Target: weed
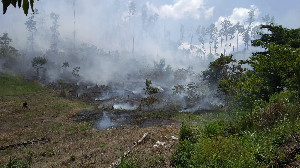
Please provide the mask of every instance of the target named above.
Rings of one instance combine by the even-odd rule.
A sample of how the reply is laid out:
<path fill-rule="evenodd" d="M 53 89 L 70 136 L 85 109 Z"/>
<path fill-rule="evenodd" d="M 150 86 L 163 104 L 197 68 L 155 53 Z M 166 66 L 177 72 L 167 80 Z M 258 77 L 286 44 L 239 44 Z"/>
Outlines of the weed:
<path fill-rule="evenodd" d="M 203 134 L 210 137 L 219 136 L 229 136 L 227 135 L 234 132 L 232 127 L 231 126 L 230 122 L 222 120 L 217 120 L 219 121 L 215 121 L 207 124 L 204 129 L 203 132 Z"/>
<path fill-rule="evenodd" d="M 103 143 L 99 143 L 101 144 L 98 144 L 99 149 L 100 148 L 103 148 L 107 145 Z"/>
<path fill-rule="evenodd" d="M 56 123 L 50 126 L 51 131 L 56 132 L 54 133 L 60 132 L 61 128 L 62 130 L 63 124 L 61 123 Z"/>
<path fill-rule="evenodd" d="M 186 122 L 183 122 L 179 133 L 180 141 L 182 141 L 187 140 L 192 142 L 196 142 L 197 138 L 196 137 L 196 132 L 195 134 L 196 129 L 191 126 L 191 125 Z"/>
<path fill-rule="evenodd" d="M 75 155 L 71 155 L 70 158 L 70 159 L 73 163 L 76 159 Z"/>
<path fill-rule="evenodd" d="M 194 144 L 191 142 L 185 139 L 185 140 L 179 142 L 179 143 L 176 148 L 175 152 L 172 156 L 172 158 L 171 162 L 172 166 L 180 168 L 189 167 L 191 166 L 191 159 L 194 152 Z"/>
<path fill-rule="evenodd" d="M 121 160 L 120 164 L 116 167 L 119 168 L 137 168 L 141 166 L 137 159 L 133 157 L 128 158 L 124 158 L 124 156 Z"/>
<path fill-rule="evenodd" d="M 160 155 L 157 155 L 153 157 L 152 156 L 148 164 L 147 163 L 147 167 L 166 167 L 165 163 L 166 159 L 164 156 Z"/>
<path fill-rule="evenodd" d="M 83 132 L 89 130 L 91 127 L 91 123 L 87 122 L 82 122 L 84 123 L 79 123 L 73 124 L 68 127 L 68 131 L 71 133 Z"/>
<path fill-rule="evenodd" d="M 22 160 L 18 158 L 12 158 L 14 159 L 10 159 L 6 164 L 2 165 L 0 165 L 0 168 L 29 168 L 30 166 L 30 164 L 26 162 L 22 162 Z"/>
<path fill-rule="evenodd" d="M 41 151 L 41 156 L 46 157 L 51 157 L 55 155 L 55 154 L 54 150 L 46 150 L 42 152 Z"/>

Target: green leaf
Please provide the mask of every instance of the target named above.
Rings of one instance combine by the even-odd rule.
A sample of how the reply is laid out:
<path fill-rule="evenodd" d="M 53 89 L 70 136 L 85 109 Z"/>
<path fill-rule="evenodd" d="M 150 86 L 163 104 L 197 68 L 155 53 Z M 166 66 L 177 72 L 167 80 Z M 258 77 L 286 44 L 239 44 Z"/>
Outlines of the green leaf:
<path fill-rule="evenodd" d="M 11 4 L 15 7 L 16 7 L 17 0 L 11 0 Z"/>
<path fill-rule="evenodd" d="M 34 0 L 30 0 L 30 4 L 32 12 L 34 12 L 34 10 L 33 6 Z"/>
<path fill-rule="evenodd" d="M 2 0 L 3 6 L 3 14 L 5 14 L 9 5 L 10 5 L 10 0 Z"/>
<path fill-rule="evenodd" d="M 23 3 L 23 7 L 24 13 L 27 17 L 29 7 L 29 3 L 28 0 L 24 0 Z"/>
<path fill-rule="evenodd" d="M 18 7 L 20 8 L 22 4 L 22 0 L 18 0 Z"/>

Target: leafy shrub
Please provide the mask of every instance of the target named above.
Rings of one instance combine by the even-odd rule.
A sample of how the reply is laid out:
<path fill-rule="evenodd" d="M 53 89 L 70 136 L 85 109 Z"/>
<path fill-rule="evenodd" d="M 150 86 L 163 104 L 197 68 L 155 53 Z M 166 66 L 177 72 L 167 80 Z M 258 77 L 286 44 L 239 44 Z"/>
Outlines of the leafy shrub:
<path fill-rule="evenodd" d="M 192 167 L 192 161 L 191 159 L 194 152 L 194 143 L 190 142 L 190 141 L 186 139 L 184 140 L 179 142 L 179 143 L 176 148 L 175 152 L 172 156 L 171 162 L 172 166 L 180 168 L 191 167 Z"/>
<path fill-rule="evenodd" d="M 229 134 L 234 132 L 232 127 L 230 123 L 230 122 L 222 120 L 217 120 L 219 121 L 215 121 L 207 124 L 207 126 L 206 124 L 204 129 L 203 131 L 204 135 L 209 136 L 207 137 L 222 136 L 227 136 Z"/>
<path fill-rule="evenodd" d="M 152 86 L 152 81 L 151 80 L 146 78 L 145 86 L 146 84 L 145 93 L 146 93 L 150 95 L 155 94 L 159 92 L 159 89 L 155 87 Z"/>
<path fill-rule="evenodd" d="M 181 127 L 180 130 L 179 134 L 180 140 L 181 141 L 187 140 L 191 142 L 196 142 L 197 139 L 196 136 L 195 128 L 194 128 L 189 124 L 187 122 L 183 122 Z"/>
<path fill-rule="evenodd" d="M 248 144 L 243 143 L 240 138 L 241 137 L 235 136 L 227 136 L 229 137 L 207 138 L 201 138 L 195 146 L 195 153 L 192 158 L 194 167 L 257 167 L 256 163 L 252 156 L 252 149 L 247 146 Z"/>

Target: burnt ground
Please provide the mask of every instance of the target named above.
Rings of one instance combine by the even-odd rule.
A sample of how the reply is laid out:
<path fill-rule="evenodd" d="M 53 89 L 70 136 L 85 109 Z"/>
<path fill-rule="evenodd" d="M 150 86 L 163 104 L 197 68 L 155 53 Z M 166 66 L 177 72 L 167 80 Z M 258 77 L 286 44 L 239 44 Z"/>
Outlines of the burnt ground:
<path fill-rule="evenodd" d="M 24 162 L 29 162 L 32 167 L 108 167 L 122 156 L 126 151 L 131 150 L 129 157 L 133 157 L 142 163 L 142 167 L 170 167 L 170 159 L 178 140 L 171 137 L 173 136 L 178 137 L 180 123 L 167 117 L 162 118 L 158 115 L 144 115 L 148 112 L 135 112 L 136 116 L 130 112 L 122 110 L 113 110 L 106 113 L 110 120 L 117 123 L 117 119 L 123 116 L 122 124 L 111 126 L 101 130 L 97 128 L 96 123 L 103 119 L 103 110 L 95 109 L 95 104 L 89 103 L 76 99 L 70 99 L 71 95 L 67 95 L 69 99 L 59 97 L 59 91 L 49 90 L 38 93 L 24 95 L 0 97 L 0 126 L 0 165 L 7 164 L 11 158 L 19 158 Z M 135 142 L 142 138 L 145 133 L 148 133 L 145 139 L 139 144 L 133 148 Z M 25 100 L 28 104 L 28 108 L 23 108 L 22 104 Z M 47 139 L 47 141 L 37 141 L 40 139 Z M 157 143 L 158 141 L 163 143 Z"/>

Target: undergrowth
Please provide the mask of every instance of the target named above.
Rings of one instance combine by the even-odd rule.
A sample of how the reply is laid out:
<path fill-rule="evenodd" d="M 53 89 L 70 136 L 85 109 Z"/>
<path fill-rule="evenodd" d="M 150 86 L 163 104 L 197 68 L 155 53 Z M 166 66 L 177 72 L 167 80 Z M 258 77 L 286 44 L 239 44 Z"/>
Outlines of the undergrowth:
<path fill-rule="evenodd" d="M 172 157 L 172 166 L 177 167 L 280 167 L 293 166 L 294 162 L 299 163 L 299 146 L 300 128 L 299 113 L 300 109 L 298 104 L 296 103 L 294 94 L 284 92 L 272 96 L 269 103 L 265 103 L 254 108 L 252 112 L 248 111 L 242 111 L 235 108 L 232 112 L 237 114 L 227 114 L 227 116 L 235 116 L 233 120 L 226 117 L 220 117 L 216 120 L 208 120 L 205 122 L 195 117 L 191 117 L 185 122 L 183 122 L 180 132 L 180 141 Z"/>

